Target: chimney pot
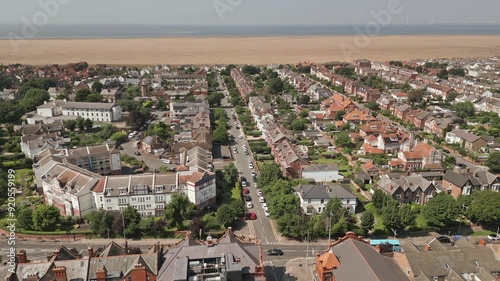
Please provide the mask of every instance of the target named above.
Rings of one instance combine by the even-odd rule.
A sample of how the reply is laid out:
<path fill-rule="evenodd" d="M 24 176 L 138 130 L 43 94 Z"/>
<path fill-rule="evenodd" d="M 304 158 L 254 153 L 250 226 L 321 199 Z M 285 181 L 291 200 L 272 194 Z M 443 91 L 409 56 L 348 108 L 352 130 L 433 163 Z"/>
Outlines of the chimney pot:
<path fill-rule="evenodd" d="M 94 251 L 92 246 L 90 246 L 87 248 L 88 252 L 88 256 L 90 257 L 94 257 Z"/>

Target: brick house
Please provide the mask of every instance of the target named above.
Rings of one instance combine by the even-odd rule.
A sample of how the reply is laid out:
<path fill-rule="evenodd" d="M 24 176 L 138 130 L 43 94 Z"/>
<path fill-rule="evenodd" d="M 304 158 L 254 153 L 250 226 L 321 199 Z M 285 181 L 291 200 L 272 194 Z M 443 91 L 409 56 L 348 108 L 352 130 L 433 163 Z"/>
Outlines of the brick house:
<path fill-rule="evenodd" d="M 473 192 L 486 189 L 490 189 L 496 192 L 500 192 L 500 178 L 496 175 L 484 170 L 472 171 L 474 172 L 459 173 L 452 171 L 446 171 L 445 176 L 444 174 L 442 185 L 450 195 L 451 194 L 456 200 L 460 195 L 469 195 Z"/>
<path fill-rule="evenodd" d="M 397 178 L 391 178 L 387 175 L 383 175 L 378 182 L 375 188 L 383 191 L 401 203 L 415 203 L 420 205 L 424 205 L 438 193 L 438 189 L 433 182 L 427 180 L 420 175 L 413 174 L 409 176 Z"/>

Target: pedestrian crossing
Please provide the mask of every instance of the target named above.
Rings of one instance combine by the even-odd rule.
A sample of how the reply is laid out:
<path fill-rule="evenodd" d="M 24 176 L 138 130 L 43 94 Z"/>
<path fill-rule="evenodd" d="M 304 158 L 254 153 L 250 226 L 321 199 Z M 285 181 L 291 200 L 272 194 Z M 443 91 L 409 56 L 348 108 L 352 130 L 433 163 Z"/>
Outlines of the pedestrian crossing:
<path fill-rule="evenodd" d="M 263 260 L 263 264 L 266 265 L 273 265 L 273 263 L 278 263 L 287 262 L 291 259 L 278 259 L 280 260 L 264 261 Z"/>

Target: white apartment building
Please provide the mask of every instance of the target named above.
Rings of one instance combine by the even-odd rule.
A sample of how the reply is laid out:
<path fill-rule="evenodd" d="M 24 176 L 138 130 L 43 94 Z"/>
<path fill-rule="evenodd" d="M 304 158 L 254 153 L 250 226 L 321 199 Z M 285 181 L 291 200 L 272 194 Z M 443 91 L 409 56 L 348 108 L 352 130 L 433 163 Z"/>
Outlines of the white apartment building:
<path fill-rule="evenodd" d="M 295 188 L 295 193 L 300 199 L 300 204 L 305 214 L 312 215 L 323 212 L 329 200 L 335 198 L 339 198 L 343 207 L 348 210 L 352 214 L 354 214 L 357 206 L 357 197 L 354 195 L 344 187 L 340 185 L 301 185 Z"/>
<path fill-rule="evenodd" d="M 65 100 L 57 100 L 55 101 L 46 103 L 37 107 L 37 115 L 47 118 L 61 116 L 74 116 L 81 117 L 85 119 L 89 119 L 95 122 L 113 122 L 121 120 L 121 107 L 112 103 L 102 103 L 80 102 L 69 102 Z"/>

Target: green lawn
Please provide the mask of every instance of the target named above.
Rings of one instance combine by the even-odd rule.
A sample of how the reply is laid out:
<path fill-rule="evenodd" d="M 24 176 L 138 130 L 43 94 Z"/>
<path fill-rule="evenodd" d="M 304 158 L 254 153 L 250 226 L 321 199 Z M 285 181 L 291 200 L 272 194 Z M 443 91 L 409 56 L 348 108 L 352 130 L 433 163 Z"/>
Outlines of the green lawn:
<path fill-rule="evenodd" d="M 386 231 L 385 226 L 384 228 L 382 217 L 376 213 L 375 208 L 373 205 L 373 203 L 369 203 L 365 205 L 365 210 L 373 213 L 375 217 L 375 223 L 372 232 L 379 233 L 385 233 Z"/>
<path fill-rule="evenodd" d="M 470 236 L 486 236 L 491 234 L 495 234 L 496 232 L 488 230 L 479 230 L 481 231 L 477 231 L 470 234 Z"/>
<path fill-rule="evenodd" d="M 26 174 L 32 171 L 32 169 L 24 168 L 26 169 L 16 169 L 15 172 L 15 179 L 18 184 L 21 182 L 21 178 L 23 174 Z"/>

